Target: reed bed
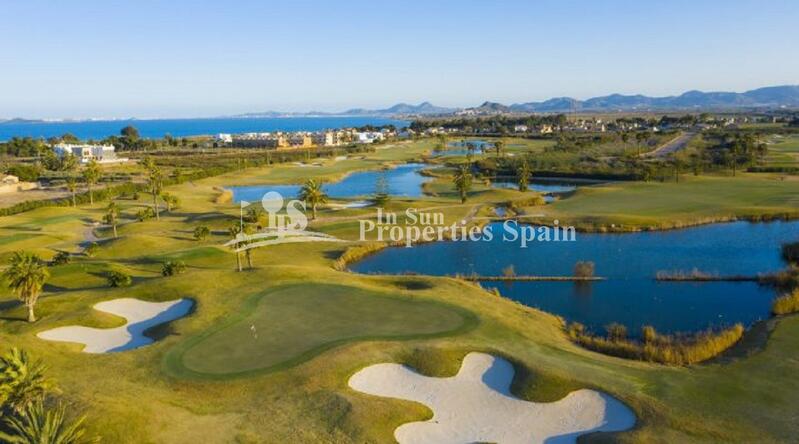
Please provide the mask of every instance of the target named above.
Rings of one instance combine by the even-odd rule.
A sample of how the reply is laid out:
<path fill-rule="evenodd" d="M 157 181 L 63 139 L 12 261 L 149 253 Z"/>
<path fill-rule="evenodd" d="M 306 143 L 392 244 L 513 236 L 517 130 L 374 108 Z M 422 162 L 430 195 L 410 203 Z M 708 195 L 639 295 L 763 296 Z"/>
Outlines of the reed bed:
<path fill-rule="evenodd" d="M 578 344 L 588 349 L 613 356 L 670 365 L 682 366 L 702 362 L 717 356 L 738 342 L 744 334 L 744 328 L 741 324 L 719 331 L 708 331 L 690 335 L 663 335 L 658 333 L 651 326 L 647 326 L 642 329 L 643 340 L 632 340 L 626 338 L 626 330 L 622 325 L 615 328 L 609 328 L 608 336 L 598 336 L 586 331 L 580 323 L 573 323 L 568 325 L 567 332 L 570 338 Z"/>

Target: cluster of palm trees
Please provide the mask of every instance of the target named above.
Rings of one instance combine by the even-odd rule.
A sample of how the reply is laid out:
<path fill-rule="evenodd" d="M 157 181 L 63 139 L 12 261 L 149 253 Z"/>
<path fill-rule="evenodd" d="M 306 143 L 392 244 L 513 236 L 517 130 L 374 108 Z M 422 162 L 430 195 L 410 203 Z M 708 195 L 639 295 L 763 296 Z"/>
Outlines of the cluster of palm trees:
<path fill-rule="evenodd" d="M 472 155 L 477 145 L 471 143 L 466 144 L 468 150 L 466 163 L 459 166 L 453 177 L 453 183 L 462 203 L 465 203 L 471 190 L 473 179 L 474 177 L 471 171 Z M 493 143 L 497 157 L 500 157 L 505 146 L 504 140 L 500 139 Z M 527 186 L 525 182 L 524 188 L 526 191 Z M 520 182 L 520 191 L 522 186 Z"/>
<path fill-rule="evenodd" d="M 83 444 L 99 442 L 99 438 L 89 436 L 83 424 L 85 420 L 83 416 L 73 419 L 67 415 L 67 407 L 52 395 L 56 388 L 54 383 L 45 375 L 46 367 L 39 361 L 33 361 L 25 351 L 14 348 L 0 358 L 0 418 L 3 422 L 0 426 L 0 442 L 15 444 Z"/>
<path fill-rule="evenodd" d="M 90 200 L 90 204 L 93 204 L 93 197 L 94 185 L 102 178 L 102 172 L 98 163 L 93 158 L 83 170 L 80 176 L 86 185 Z M 66 186 L 71 196 L 72 206 L 77 208 L 77 194 L 79 186 L 79 176 L 70 173 L 66 179 Z M 70 158 L 73 156 L 65 156 L 65 158 Z M 69 170 L 74 169 L 74 167 L 70 167 Z"/>
<path fill-rule="evenodd" d="M 471 169 L 471 159 L 469 158 L 467 162 L 459 166 L 453 177 L 453 183 L 462 203 L 465 203 L 472 186 L 473 176 Z M 532 173 L 532 169 L 526 159 L 525 159 L 516 171 L 517 177 L 516 176 L 519 191 L 523 192 L 528 190 Z M 505 146 L 505 142 L 501 139 L 494 142 L 494 147 L 496 152 L 496 156 L 500 157 Z"/>

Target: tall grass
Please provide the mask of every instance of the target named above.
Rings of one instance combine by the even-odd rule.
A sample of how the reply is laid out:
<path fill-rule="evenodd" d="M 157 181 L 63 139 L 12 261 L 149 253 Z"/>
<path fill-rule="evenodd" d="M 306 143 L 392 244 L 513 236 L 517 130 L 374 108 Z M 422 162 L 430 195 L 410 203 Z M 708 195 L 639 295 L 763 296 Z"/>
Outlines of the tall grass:
<path fill-rule="evenodd" d="M 386 243 L 374 242 L 375 243 L 370 243 L 347 248 L 336 260 L 333 265 L 333 268 L 338 271 L 343 271 L 347 269 L 348 264 L 359 260 L 388 246 Z"/>
<path fill-rule="evenodd" d="M 718 332 L 708 331 L 688 336 L 661 335 L 657 333 L 653 327 L 647 325 L 642 329 L 644 340 L 640 341 L 626 339 L 624 335 L 615 330 L 606 337 L 596 335 L 586 332 L 585 328 L 579 323 L 573 323 L 566 327 L 568 335 L 575 342 L 588 349 L 613 356 L 672 365 L 687 365 L 701 362 L 717 356 L 740 340 L 744 332 L 744 327 L 740 324 Z"/>
<path fill-rule="evenodd" d="M 799 288 L 790 293 L 776 298 L 773 302 L 772 307 L 772 313 L 776 315 L 784 315 L 799 312 Z"/>

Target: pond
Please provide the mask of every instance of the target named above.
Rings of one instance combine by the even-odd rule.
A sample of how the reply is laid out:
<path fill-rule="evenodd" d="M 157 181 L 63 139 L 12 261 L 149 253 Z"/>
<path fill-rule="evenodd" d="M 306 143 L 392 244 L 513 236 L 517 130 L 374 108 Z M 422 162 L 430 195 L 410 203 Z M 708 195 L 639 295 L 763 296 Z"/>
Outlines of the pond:
<path fill-rule="evenodd" d="M 479 140 L 474 140 L 470 141 L 463 141 L 451 142 L 447 144 L 447 149 L 443 150 L 433 150 L 433 157 L 454 156 L 465 156 L 469 154 L 469 146 L 473 147 L 471 153 L 475 155 L 480 154 L 490 149 L 494 149 L 494 145 L 488 142 Z"/>
<path fill-rule="evenodd" d="M 384 177 L 388 195 L 402 197 L 422 197 L 422 185 L 432 179 L 419 174 L 428 165 L 419 163 L 401 164 L 395 168 L 384 170 L 354 172 L 338 182 L 324 184 L 322 189 L 332 198 L 348 198 L 370 196 L 376 193 L 379 179 Z M 229 187 L 233 194 L 234 203 L 242 200 L 251 201 L 259 201 L 266 192 L 271 191 L 279 192 L 285 197 L 296 197 L 299 193 L 301 184 L 276 184 L 274 185 L 237 186 Z"/>
<path fill-rule="evenodd" d="M 477 274 L 485 276 L 502 275 L 504 268 L 513 264 L 516 275 L 570 276 L 576 261 L 594 261 L 597 276 L 607 277 L 606 281 L 586 283 L 560 282 L 480 282 L 485 288 L 497 288 L 502 295 L 530 306 L 582 323 L 595 332 L 602 333 L 605 325 L 615 321 L 626 325 L 633 336 L 638 335 L 641 325 L 653 325 L 660 333 L 691 332 L 731 325 L 740 322 L 747 326 L 769 316 L 774 289 L 751 282 L 659 282 L 654 279 L 659 271 L 690 271 L 694 269 L 723 276 L 740 275 L 750 276 L 780 270 L 786 266 L 780 255 L 781 244 L 799 239 L 799 222 L 756 223 L 740 222 L 717 224 L 679 230 L 622 234 L 577 233 L 575 242 L 538 242 L 523 249 L 518 242 L 503 242 L 504 227 L 498 223 L 492 224 L 494 240 L 475 242 L 439 242 L 419 245 L 412 248 L 389 248 L 351 265 L 353 271 L 365 273 L 386 273 L 395 274 L 409 272 L 432 275 Z"/>
<path fill-rule="evenodd" d="M 554 181 L 534 180 L 528 184 L 528 190 L 535 191 L 544 194 L 548 194 L 552 193 L 557 194 L 570 192 L 576 190 L 578 184 L 574 183 Z M 491 183 L 493 188 L 514 189 L 518 189 L 518 182 L 510 178 L 499 178 L 492 181 Z"/>

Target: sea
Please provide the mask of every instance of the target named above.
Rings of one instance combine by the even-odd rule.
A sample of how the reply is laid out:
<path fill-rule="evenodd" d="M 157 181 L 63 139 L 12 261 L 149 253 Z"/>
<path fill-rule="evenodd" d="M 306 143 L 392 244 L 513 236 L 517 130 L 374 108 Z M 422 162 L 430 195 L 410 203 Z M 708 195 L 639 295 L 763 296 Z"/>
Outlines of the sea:
<path fill-rule="evenodd" d="M 363 116 L 331 116 L 324 117 L 215 118 L 167 119 L 92 120 L 82 121 L 27 121 L 13 120 L 0 122 L 0 141 L 6 141 L 14 137 L 50 138 L 70 133 L 82 140 L 92 139 L 97 140 L 120 134 L 120 130 L 129 125 L 136 127 L 143 138 L 161 138 L 167 135 L 179 137 L 202 135 L 213 135 L 219 133 L 234 133 L 286 131 L 309 131 L 370 125 L 376 126 L 393 124 L 399 128 L 408 126 L 408 121 L 377 117 Z"/>

